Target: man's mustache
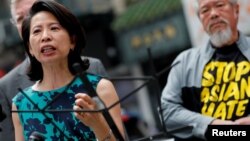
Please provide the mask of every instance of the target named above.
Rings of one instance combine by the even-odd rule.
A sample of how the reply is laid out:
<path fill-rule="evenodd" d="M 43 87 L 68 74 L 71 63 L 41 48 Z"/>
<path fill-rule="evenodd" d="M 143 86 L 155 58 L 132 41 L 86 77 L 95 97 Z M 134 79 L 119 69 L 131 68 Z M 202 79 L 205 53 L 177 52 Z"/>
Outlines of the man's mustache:
<path fill-rule="evenodd" d="M 217 24 L 219 23 L 223 23 L 227 25 L 230 23 L 226 20 L 224 19 L 217 19 L 215 20 L 210 21 L 207 27 L 207 28 L 210 33 L 212 32 L 210 32 L 212 27 Z"/>

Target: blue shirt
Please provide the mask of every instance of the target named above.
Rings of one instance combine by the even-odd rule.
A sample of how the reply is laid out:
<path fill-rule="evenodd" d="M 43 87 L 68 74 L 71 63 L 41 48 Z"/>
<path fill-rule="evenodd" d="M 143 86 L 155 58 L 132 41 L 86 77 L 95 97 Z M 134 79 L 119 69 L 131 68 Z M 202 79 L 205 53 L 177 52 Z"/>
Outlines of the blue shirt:
<path fill-rule="evenodd" d="M 32 132 L 36 131 L 42 134 L 46 139 L 46 141 L 73 140 L 74 141 L 82 141 L 86 140 L 91 141 L 97 140 L 93 132 L 90 128 L 86 126 L 76 118 L 73 112 L 39 112 L 20 112 L 18 113 L 21 123 L 23 127 L 23 132 L 25 140 L 29 140 L 28 139 Z M 82 82 L 80 78 L 76 77 L 72 82 L 65 86 L 60 88 L 48 91 L 36 91 L 29 87 L 23 90 L 23 91 L 27 96 L 20 92 L 13 98 L 13 102 L 16 106 L 18 110 L 28 110 L 26 111 L 34 110 L 38 110 L 37 105 L 39 109 L 52 110 L 58 110 L 69 109 L 73 110 L 73 106 L 75 102 L 75 94 L 79 93 L 79 92 L 83 93 L 87 93 L 85 87 L 84 82 Z M 90 82 L 95 89 L 101 78 L 101 77 L 94 75 L 88 74 L 87 76 Z"/>

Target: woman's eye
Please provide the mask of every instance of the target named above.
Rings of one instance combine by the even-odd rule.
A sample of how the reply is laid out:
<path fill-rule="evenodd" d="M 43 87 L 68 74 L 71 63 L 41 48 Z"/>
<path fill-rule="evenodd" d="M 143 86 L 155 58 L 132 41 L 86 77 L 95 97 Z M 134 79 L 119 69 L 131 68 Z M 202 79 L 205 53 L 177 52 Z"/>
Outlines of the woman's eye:
<path fill-rule="evenodd" d="M 60 29 L 57 27 L 51 27 L 51 30 L 56 31 Z"/>
<path fill-rule="evenodd" d="M 38 29 L 34 30 L 33 29 L 33 34 L 39 33 L 41 31 Z"/>

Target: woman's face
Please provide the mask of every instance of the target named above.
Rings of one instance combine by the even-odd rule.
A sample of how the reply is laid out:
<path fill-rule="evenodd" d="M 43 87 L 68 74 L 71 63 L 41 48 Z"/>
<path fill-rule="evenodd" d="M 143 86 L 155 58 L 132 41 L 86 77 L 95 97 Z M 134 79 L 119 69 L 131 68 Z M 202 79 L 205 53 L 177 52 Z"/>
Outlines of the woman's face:
<path fill-rule="evenodd" d="M 37 60 L 43 64 L 53 64 L 58 62 L 67 61 L 67 59 L 70 49 L 74 50 L 75 44 L 71 39 L 66 29 L 63 28 L 58 21 L 55 16 L 50 13 L 46 11 L 41 11 L 32 17 L 30 27 L 30 35 L 29 42 L 30 40 L 30 45 L 29 49 L 32 56 L 34 56 Z"/>

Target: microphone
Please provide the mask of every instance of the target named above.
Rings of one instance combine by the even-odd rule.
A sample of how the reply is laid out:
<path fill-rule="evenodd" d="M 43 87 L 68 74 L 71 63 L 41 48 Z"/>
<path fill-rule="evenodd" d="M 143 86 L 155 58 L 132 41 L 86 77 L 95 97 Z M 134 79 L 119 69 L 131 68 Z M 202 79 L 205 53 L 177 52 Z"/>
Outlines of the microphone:
<path fill-rule="evenodd" d="M 100 108 L 105 107 L 103 108 L 104 110 L 103 115 L 114 135 L 119 141 L 124 141 L 124 140 L 118 128 L 113 120 L 113 119 L 110 114 L 108 110 L 109 110 L 105 105 L 105 104 L 97 94 L 96 92 L 89 81 L 87 77 L 85 72 L 80 64 L 81 63 L 75 63 L 74 62 L 73 67 L 78 74 L 78 75 L 82 81 L 83 81 L 86 86 L 87 91 L 88 93 L 96 103 L 99 109 Z"/>
<path fill-rule="evenodd" d="M 83 82 L 87 83 L 86 84 L 87 92 L 88 90 L 90 97 L 91 95 L 93 102 L 94 100 L 98 109 L 105 109 L 106 107 L 104 104 L 104 103 L 97 95 L 95 91 L 92 87 L 90 83 L 88 82 L 89 80 L 88 81 L 87 77 L 81 75 L 84 71 L 80 65 L 79 63 L 75 63 L 74 65 L 73 63 L 73 67 L 75 70 L 79 75 Z"/>
<path fill-rule="evenodd" d="M 146 85 L 151 81 L 156 79 L 165 72 L 176 66 L 176 65 L 180 63 L 180 61 L 178 61 L 172 64 L 173 65 L 168 66 L 161 71 L 157 73 L 156 72 L 153 76 L 133 77 L 111 77 L 113 78 L 107 77 L 102 77 L 112 81 L 129 80 L 142 80 L 146 81 L 146 82 L 137 88 L 128 93 L 127 95 L 121 98 L 108 107 L 106 107 L 102 100 L 98 96 L 92 85 L 89 81 L 83 69 L 80 65 L 81 64 L 77 63 L 73 64 L 73 67 L 78 75 L 79 78 L 83 81 L 86 86 L 87 91 L 88 93 L 96 103 L 98 108 L 101 108 L 97 110 L 81 110 L 81 112 L 103 112 L 103 115 L 108 124 L 110 128 L 113 132 L 115 137 L 120 141 L 124 141 L 124 139 L 118 129 L 112 118 L 109 113 L 110 108 L 111 109 L 118 104 L 124 101 L 129 97 Z M 41 112 L 46 118 L 50 118 L 44 113 L 49 112 L 51 113 L 56 112 L 74 112 L 74 110 L 70 109 L 63 109 L 59 110 L 51 109 L 46 109 L 57 97 L 52 100 L 49 104 L 42 109 L 41 109 L 35 104 L 33 100 L 28 97 L 27 94 L 26 95 L 20 87 L 18 90 L 38 109 L 36 110 L 13 110 L 10 112 Z M 32 139 L 37 139 L 37 137 L 41 139 L 45 140 L 43 135 L 39 133 L 35 132 L 36 133 L 33 132 L 29 138 Z M 64 134 L 62 130 L 61 129 L 57 127 L 57 125 L 52 122 L 53 125 L 63 134 Z M 162 110 L 160 110 L 160 114 L 162 117 Z M 66 138 L 70 139 L 69 137 L 65 135 Z M 0 113 L 0 117 L 2 117 L 1 114 L 1 110 Z M 33 140 L 36 141 L 40 141 L 38 140 Z M 126 135 L 125 138 L 127 140 Z"/>
<path fill-rule="evenodd" d="M 45 141 L 45 137 L 40 133 L 36 131 L 32 132 L 33 133 L 29 136 L 29 140 L 27 141 Z"/>
<path fill-rule="evenodd" d="M 6 118 L 6 114 L 3 112 L 1 104 L 0 105 L 0 122 L 4 120 Z"/>

